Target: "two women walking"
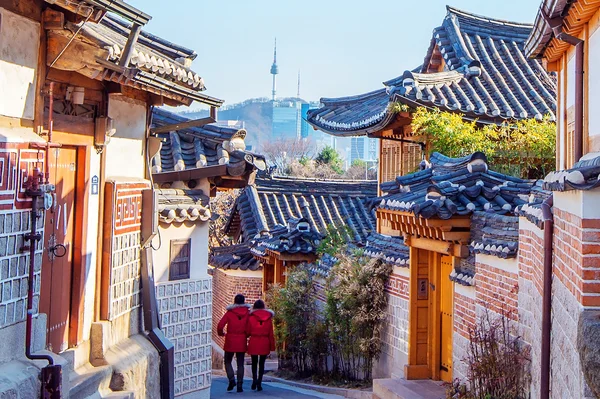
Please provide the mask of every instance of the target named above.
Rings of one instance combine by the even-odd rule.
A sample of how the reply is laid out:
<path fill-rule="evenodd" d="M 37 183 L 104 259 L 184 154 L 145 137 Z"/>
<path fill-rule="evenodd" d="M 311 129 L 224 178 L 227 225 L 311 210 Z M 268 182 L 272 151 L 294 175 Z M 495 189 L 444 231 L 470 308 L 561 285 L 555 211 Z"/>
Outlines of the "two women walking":
<path fill-rule="evenodd" d="M 234 299 L 234 304 L 227 307 L 227 311 L 218 323 L 217 330 L 218 335 L 225 336 L 224 355 L 225 368 L 229 382 L 227 391 L 231 391 L 236 385 L 236 378 L 232 365 L 232 361 L 235 354 L 237 365 L 237 392 L 243 392 L 244 358 L 246 352 L 252 357 L 252 390 L 262 391 L 262 380 L 266 358 L 275 348 L 272 319 L 275 312 L 265 308 L 263 300 L 257 300 L 252 308 L 246 303 L 243 294 L 237 294 Z M 227 334 L 223 331 L 227 325 Z"/>

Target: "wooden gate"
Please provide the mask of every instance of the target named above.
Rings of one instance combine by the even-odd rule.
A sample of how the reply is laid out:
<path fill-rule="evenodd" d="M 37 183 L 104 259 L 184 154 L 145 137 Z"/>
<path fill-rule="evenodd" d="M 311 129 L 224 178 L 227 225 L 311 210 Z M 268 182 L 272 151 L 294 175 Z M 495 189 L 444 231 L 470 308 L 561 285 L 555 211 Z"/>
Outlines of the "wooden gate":
<path fill-rule="evenodd" d="M 45 220 L 44 243 L 45 251 L 43 255 L 41 286 L 40 313 L 47 313 L 47 349 L 58 353 L 68 348 L 69 334 L 69 322 L 71 306 L 75 213 L 77 151 L 76 147 L 63 147 L 49 150 L 49 158 L 50 182 L 56 185 L 56 197 L 52 208 L 46 212 Z"/>
<path fill-rule="evenodd" d="M 453 268 L 453 261 L 451 256 L 442 256 L 440 264 L 441 265 L 440 282 L 440 330 L 440 376 L 443 381 L 452 382 L 452 353 L 453 331 L 453 284 L 449 278 Z"/>

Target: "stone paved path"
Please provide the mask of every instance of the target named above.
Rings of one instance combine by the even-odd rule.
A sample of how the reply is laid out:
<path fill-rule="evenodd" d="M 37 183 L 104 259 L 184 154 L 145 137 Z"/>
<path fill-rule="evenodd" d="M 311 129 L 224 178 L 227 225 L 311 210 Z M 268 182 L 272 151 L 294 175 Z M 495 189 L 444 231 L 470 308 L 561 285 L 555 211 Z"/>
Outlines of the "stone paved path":
<path fill-rule="evenodd" d="M 234 399 L 253 399 L 274 398 L 297 399 L 307 399 L 312 398 L 333 399 L 342 398 L 341 396 L 322 393 L 293 387 L 283 384 L 271 382 L 263 382 L 263 392 L 255 392 L 250 389 L 251 383 L 250 379 L 244 379 L 244 393 L 237 393 L 235 390 L 231 392 L 226 391 L 227 385 L 227 381 L 226 377 L 218 376 L 214 376 L 212 381 L 211 394 L 211 399 L 215 398 Z"/>

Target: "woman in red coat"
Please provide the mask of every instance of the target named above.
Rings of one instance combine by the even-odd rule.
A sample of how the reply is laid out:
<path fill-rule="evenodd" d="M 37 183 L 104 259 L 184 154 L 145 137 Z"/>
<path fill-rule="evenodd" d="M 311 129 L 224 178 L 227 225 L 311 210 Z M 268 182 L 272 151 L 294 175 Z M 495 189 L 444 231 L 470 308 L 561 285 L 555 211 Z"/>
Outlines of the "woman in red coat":
<path fill-rule="evenodd" d="M 246 332 L 249 337 L 248 352 L 251 356 L 252 360 L 252 370 L 253 378 L 252 388 L 262 392 L 262 380 L 264 372 L 265 361 L 270 352 L 275 350 L 275 344 L 272 319 L 274 315 L 273 311 L 265 308 L 265 303 L 261 300 L 257 300 L 254 304 L 253 308 L 248 319 Z M 258 376 L 257 373 L 257 364 L 258 366 Z"/>
<path fill-rule="evenodd" d="M 224 349 L 225 353 L 224 358 L 225 367 L 229 383 L 227 391 L 231 391 L 236 385 L 234 372 L 232 365 L 233 355 L 236 354 L 237 366 L 237 392 L 243 392 L 244 361 L 245 353 L 247 349 L 247 341 L 246 328 L 250 305 L 245 304 L 245 297 L 241 294 L 237 294 L 234 299 L 234 304 L 226 307 L 227 311 L 217 325 L 217 332 L 219 336 L 225 336 L 225 340 Z M 227 334 L 224 333 L 225 326 L 227 326 Z"/>

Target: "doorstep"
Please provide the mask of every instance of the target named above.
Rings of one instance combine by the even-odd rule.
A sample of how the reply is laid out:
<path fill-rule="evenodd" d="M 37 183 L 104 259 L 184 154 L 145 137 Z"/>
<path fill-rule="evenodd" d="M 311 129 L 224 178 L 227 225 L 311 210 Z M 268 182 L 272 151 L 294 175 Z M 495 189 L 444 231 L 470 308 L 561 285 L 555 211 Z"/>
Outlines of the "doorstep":
<path fill-rule="evenodd" d="M 378 399 L 443 399 L 446 397 L 445 393 L 446 389 L 441 381 L 425 380 L 416 380 L 394 379 L 377 379 L 373 380 L 373 398 Z"/>

